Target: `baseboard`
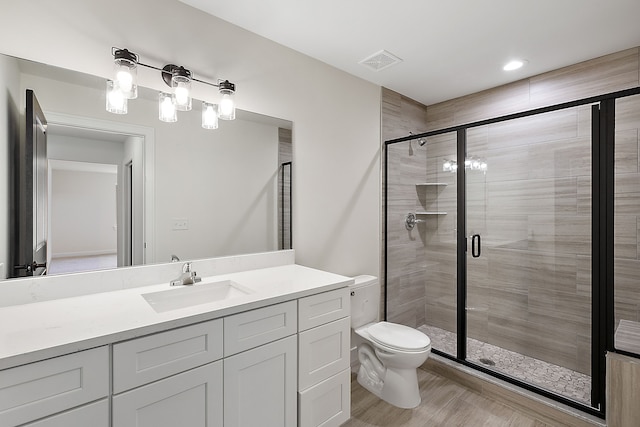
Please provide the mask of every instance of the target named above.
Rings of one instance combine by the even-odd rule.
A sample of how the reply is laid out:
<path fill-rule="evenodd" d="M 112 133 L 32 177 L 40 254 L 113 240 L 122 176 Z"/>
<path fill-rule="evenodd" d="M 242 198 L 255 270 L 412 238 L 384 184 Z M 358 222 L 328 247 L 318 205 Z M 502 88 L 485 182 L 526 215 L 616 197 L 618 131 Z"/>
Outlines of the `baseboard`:
<path fill-rule="evenodd" d="M 117 252 L 113 250 L 100 250 L 96 251 L 72 252 L 58 253 L 52 254 L 52 259 L 68 258 L 87 257 L 92 256 L 113 255 L 117 255 Z"/>
<path fill-rule="evenodd" d="M 604 420 L 583 412 L 571 407 L 519 387 L 432 353 L 421 368 L 456 382 L 486 397 L 493 399 L 517 410 L 525 413 L 543 423 L 556 426 L 560 425 L 574 427 L 606 427 Z"/>

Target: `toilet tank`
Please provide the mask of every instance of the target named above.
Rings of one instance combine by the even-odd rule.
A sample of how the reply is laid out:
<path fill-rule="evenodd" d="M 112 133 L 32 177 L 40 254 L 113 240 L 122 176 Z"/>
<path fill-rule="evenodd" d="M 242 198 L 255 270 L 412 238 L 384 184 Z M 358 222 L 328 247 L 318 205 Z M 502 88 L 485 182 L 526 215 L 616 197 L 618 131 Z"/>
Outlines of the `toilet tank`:
<path fill-rule="evenodd" d="M 374 276 L 363 275 L 354 277 L 355 283 L 350 286 L 351 318 L 351 327 L 354 329 L 379 320 L 380 285 L 378 279 Z"/>

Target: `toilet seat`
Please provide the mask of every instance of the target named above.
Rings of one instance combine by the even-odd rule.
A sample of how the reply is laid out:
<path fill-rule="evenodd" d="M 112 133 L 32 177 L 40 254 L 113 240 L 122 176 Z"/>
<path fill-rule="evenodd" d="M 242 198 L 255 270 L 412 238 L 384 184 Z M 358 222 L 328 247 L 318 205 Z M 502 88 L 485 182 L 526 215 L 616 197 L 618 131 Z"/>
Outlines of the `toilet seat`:
<path fill-rule="evenodd" d="M 404 352 L 422 352 L 430 348 L 431 343 L 429 337 L 423 333 L 413 328 L 398 324 L 387 322 L 380 322 L 367 327 L 367 332 L 371 340 L 381 346 L 394 350 Z"/>

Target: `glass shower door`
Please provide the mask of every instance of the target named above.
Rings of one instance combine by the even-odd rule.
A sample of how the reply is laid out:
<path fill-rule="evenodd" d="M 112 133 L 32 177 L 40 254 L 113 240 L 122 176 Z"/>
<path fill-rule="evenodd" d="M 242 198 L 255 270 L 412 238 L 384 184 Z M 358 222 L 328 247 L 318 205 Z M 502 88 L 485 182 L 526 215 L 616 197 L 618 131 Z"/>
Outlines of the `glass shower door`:
<path fill-rule="evenodd" d="M 456 148 L 457 141 L 455 131 L 426 138 L 388 144 L 386 148 L 385 204 L 386 308 L 386 317 L 388 321 L 414 327 L 426 333 L 432 341 L 432 348 L 455 357 L 457 341 L 457 318 L 456 223 L 457 219 Z"/>
<path fill-rule="evenodd" d="M 580 106 L 467 129 L 465 169 L 466 193 L 467 280 L 466 285 L 467 361 L 584 404 L 590 404 L 591 384 L 591 163 L 591 106 Z"/>

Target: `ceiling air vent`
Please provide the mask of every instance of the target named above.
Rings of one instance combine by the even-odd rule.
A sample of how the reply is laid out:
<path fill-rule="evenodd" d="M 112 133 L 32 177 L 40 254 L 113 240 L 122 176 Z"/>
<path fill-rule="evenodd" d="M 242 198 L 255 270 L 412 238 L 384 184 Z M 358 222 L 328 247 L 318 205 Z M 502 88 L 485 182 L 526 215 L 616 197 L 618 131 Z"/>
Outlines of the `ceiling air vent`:
<path fill-rule="evenodd" d="M 402 62 L 402 59 L 384 50 L 382 50 L 360 61 L 359 63 L 375 71 L 380 71 L 387 68 L 399 63 Z"/>

